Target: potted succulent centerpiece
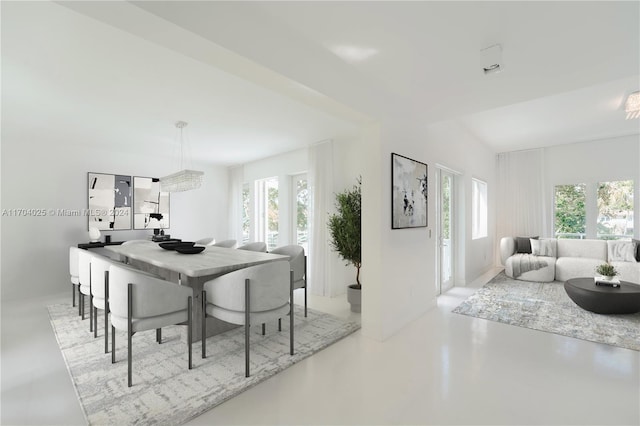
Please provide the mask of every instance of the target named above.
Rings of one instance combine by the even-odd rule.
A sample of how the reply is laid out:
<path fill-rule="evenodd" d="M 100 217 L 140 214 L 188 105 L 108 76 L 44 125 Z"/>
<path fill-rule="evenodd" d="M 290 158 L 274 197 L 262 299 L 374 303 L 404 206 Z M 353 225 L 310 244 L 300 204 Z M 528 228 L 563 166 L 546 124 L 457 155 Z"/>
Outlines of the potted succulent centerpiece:
<path fill-rule="evenodd" d="M 605 279 L 610 281 L 614 279 L 614 277 L 619 274 L 618 273 L 614 266 L 608 263 L 606 263 L 599 265 L 596 269 L 596 273 L 604 277 Z"/>
<path fill-rule="evenodd" d="M 361 284 L 360 280 L 361 256 L 361 178 L 358 178 L 356 185 L 337 194 L 336 195 L 336 213 L 329 215 L 328 226 L 330 233 L 330 244 L 332 249 L 337 252 L 347 265 L 351 264 L 356 267 L 356 283 L 348 286 L 347 291 L 348 300 L 351 305 L 351 311 L 356 312 L 361 312 Z"/>

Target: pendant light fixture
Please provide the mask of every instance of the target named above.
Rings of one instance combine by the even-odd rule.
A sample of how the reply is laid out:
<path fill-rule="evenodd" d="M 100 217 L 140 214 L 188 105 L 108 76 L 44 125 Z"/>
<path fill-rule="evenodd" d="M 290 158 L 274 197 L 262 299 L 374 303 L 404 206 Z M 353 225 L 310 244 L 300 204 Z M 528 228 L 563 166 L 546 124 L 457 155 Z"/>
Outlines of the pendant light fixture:
<path fill-rule="evenodd" d="M 185 145 L 183 132 L 188 123 L 183 121 L 179 121 L 174 124 L 180 130 L 180 167 L 182 170 L 176 173 L 160 178 L 160 187 L 162 192 L 179 192 L 191 190 L 199 188 L 201 185 L 203 180 L 204 172 L 188 169 L 184 169 Z"/>

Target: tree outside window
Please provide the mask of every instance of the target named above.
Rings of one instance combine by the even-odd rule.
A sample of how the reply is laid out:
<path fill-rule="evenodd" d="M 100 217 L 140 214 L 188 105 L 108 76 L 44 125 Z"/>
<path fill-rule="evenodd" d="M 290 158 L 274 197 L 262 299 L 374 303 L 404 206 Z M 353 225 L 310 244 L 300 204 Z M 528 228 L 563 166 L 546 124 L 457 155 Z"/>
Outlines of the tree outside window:
<path fill-rule="evenodd" d="M 584 238 L 586 231 L 586 184 L 576 184 L 574 185 L 559 185 L 555 187 L 555 233 L 558 238 Z"/>

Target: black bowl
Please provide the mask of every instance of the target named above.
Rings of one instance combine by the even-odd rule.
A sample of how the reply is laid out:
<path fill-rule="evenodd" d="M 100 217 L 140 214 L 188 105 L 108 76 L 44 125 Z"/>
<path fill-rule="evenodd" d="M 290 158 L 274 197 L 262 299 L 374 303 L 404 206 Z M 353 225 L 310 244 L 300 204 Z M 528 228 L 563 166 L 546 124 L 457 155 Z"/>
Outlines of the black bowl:
<path fill-rule="evenodd" d="M 176 251 L 183 254 L 194 254 L 202 252 L 206 248 L 203 246 L 183 246 L 181 247 L 176 247 L 175 250 Z"/>
<path fill-rule="evenodd" d="M 169 250 L 174 250 L 179 247 L 193 247 L 195 243 L 193 242 L 177 242 L 173 241 L 175 242 L 169 242 L 159 243 L 159 246 L 164 249 Z"/>

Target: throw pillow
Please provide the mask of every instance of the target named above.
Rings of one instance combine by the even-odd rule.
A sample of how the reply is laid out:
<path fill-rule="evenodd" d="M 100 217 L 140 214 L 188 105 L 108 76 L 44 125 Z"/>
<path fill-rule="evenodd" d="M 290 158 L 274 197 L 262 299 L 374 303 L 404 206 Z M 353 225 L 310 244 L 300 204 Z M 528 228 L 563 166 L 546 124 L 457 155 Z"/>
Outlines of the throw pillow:
<path fill-rule="evenodd" d="M 518 253 L 522 253 L 531 254 L 532 252 L 531 244 L 530 240 L 533 239 L 538 239 L 538 235 L 534 237 L 516 237 L 516 252 Z"/>
<path fill-rule="evenodd" d="M 636 262 L 636 243 L 628 241 L 608 241 L 608 261 L 611 262 L 615 261 L 630 262 Z"/>
<path fill-rule="evenodd" d="M 542 256 L 555 257 L 555 253 L 554 246 L 552 240 L 544 239 L 545 240 L 530 239 L 532 250 L 532 254 L 538 256 Z"/>

